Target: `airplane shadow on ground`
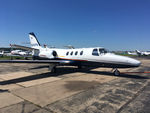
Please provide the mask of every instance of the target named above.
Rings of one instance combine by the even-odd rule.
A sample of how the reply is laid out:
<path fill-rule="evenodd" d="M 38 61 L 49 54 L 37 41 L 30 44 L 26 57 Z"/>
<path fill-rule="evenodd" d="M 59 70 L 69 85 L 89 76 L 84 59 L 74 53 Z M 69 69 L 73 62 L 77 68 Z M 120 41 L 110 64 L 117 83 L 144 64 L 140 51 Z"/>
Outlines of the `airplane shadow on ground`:
<path fill-rule="evenodd" d="M 138 79 L 149 79 L 149 77 L 142 76 L 135 74 L 137 75 L 133 74 L 125 74 L 121 73 L 121 74 L 116 76 L 117 77 L 129 78 Z M 89 72 L 85 72 L 87 73 L 99 75 L 113 76 L 114 76 L 116 75 L 112 75 L 114 74 L 110 72 L 98 71 L 87 71 Z"/>
<path fill-rule="evenodd" d="M 7 92 L 9 91 L 7 90 L 0 89 L 0 93 Z"/>
<path fill-rule="evenodd" d="M 31 68 L 30 69 L 30 70 L 35 69 L 45 68 L 49 68 L 49 66 L 45 65 L 41 65 L 43 66 L 38 66 Z"/>
<path fill-rule="evenodd" d="M 44 78 L 53 77 L 57 77 L 65 74 L 69 74 L 72 73 L 77 72 L 77 70 L 73 68 L 59 68 L 58 70 L 57 68 L 57 73 L 45 72 L 47 73 L 37 74 L 33 75 L 19 78 L 9 80 L 1 81 L 0 80 L 0 85 L 5 85 L 17 83 L 29 81 L 36 80 Z"/>
<path fill-rule="evenodd" d="M 40 74 L 30 75 L 32 76 L 23 77 L 15 79 L 8 80 L 2 81 L 1 80 L 0 85 L 5 85 L 17 83 L 29 81 L 36 80 L 44 78 L 52 77 L 56 77 L 60 76 L 60 77 L 65 74 L 68 74 L 78 72 L 84 73 L 95 74 L 99 76 L 101 75 L 110 76 L 114 76 L 113 73 L 109 72 L 97 71 L 93 71 L 89 70 L 92 68 L 85 68 L 81 69 L 73 68 L 68 67 L 70 68 L 65 67 L 65 69 L 63 66 L 62 68 L 58 68 L 57 71 L 57 73 L 53 73 L 49 72 Z M 117 76 L 118 77 L 130 78 L 137 79 L 148 79 L 150 78 L 146 77 L 138 75 L 135 75 L 131 74 L 133 75 L 127 74 L 122 74 Z"/>

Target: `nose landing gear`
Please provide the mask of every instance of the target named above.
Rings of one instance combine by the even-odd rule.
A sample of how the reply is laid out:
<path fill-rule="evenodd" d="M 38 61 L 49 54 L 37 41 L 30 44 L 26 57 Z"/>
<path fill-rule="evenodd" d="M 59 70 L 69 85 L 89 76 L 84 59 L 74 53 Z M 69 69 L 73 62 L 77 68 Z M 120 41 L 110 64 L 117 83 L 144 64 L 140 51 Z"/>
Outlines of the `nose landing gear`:
<path fill-rule="evenodd" d="M 116 76 L 120 75 L 120 71 L 117 69 L 113 69 L 113 74 Z"/>

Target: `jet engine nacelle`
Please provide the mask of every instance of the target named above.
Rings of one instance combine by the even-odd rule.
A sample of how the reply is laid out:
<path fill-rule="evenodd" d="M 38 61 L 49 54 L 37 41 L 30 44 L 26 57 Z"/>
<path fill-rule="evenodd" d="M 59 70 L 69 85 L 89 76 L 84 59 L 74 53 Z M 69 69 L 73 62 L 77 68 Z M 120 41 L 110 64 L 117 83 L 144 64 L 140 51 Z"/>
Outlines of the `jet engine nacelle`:
<path fill-rule="evenodd" d="M 52 51 L 43 51 L 39 53 L 39 57 L 48 58 L 49 59 L 53 59 L 57 57 L 57 52 L 54 50 L 50 50 Z"/>

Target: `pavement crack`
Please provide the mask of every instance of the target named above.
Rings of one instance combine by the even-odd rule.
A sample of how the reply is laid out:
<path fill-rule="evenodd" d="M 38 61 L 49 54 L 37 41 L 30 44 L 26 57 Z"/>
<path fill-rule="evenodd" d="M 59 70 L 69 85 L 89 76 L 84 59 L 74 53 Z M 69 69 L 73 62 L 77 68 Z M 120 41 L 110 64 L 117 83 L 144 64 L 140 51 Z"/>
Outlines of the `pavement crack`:
<path fill-rule="evenodd" d="M 128 101 L 121 107 L 120 107 L 116 113 L 120 113 L 126 106 L 127 108 L 127 105 L 133 101 L 142 91 L 143 93 L 144 88 L 148 85 L 148 81 L 146 84 L 145 82 L 145 85 L 138 91 L 137 92 L 134 96 L 133 94 L 133 98 L 132 98 Z"/>
<path fill-rule="evenodd" d="M 24 113 L 25 105 L 24 101 L 22 105 L 22 109 L 21 113 Z"/>

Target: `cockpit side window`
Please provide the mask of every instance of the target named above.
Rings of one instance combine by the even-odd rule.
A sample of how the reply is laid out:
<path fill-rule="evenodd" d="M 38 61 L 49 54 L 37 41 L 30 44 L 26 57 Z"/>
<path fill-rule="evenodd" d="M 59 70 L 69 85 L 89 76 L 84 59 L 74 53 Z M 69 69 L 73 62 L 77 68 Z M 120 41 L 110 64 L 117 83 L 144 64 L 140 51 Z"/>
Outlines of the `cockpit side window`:
<path fill-rule="evenodd" d="M 98 51 L 98 49 L 93 49 L 92 55 L 97 56 L 99 56 Z"/>
<path fill-rule="evenodd" d="M 75 54 L 76 56 L 78 53 L 78 51 L 76 51 Z"/>
<path fill-rule="evenodd" d="M 73 55 L 73 51 L 69 54 L 72 55 Z"/>
<path fill-rule="evenodd" d="M 107 53 L 107 50 L 103 49 L 99 49 L 100 54 L 104 54 Z"/>
<path fill-rule="evenodd" d="M 80 55 L 83 55 L 83 51 L 82 52 L 81 50 Z"/>

